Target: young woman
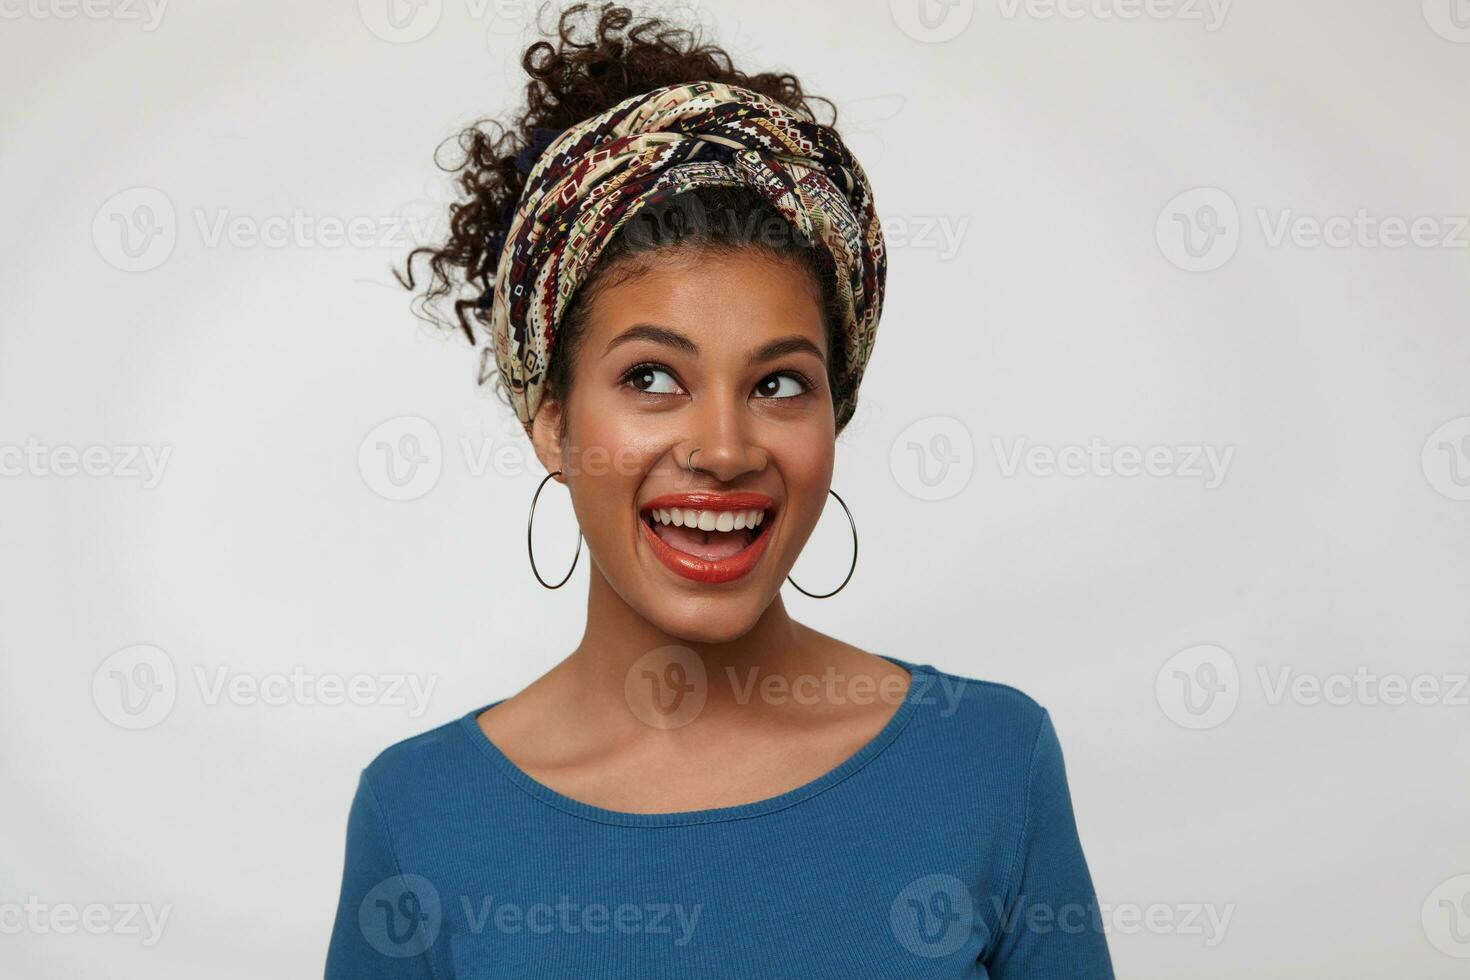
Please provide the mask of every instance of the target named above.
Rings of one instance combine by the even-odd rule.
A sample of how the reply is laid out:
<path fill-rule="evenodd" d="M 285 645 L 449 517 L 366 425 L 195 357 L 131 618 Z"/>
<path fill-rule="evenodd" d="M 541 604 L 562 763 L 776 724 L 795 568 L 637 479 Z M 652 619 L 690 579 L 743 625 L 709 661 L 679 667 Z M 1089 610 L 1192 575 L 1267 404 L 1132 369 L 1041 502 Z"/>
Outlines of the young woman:
<path fill-rule="evenodd" d="M 345 873 L 325 972 L 330 980 L 383 977 L 732 978 L 1111 978 L 1111 963 L 1071 806 L 1060 747 L 1048 713 L 1022 692 L 854 646 L 792 620 L 779 592 L 830 497 L 836 436 L 850 418 L 878 324 L 887 266 L 868 178 L 831 126 L 820 124 L 795 76 L 739 73 L 724 52 L 656 19 L 635 24 L 625 8 L 594 10 L 590 37 L 578 34 L 587 9 L 564 11 L 555 38 L 527 49 L 528 111 L 498 138 L 471 128 L 449 242 L 430 251 L 430 300 L 453 296 L 459 327 L 488 334 L 480 378 L 499 380 L 549 476 L 568 489 L 591 559 L 586 629 L 575 651 L 523 691 L 388 748 L 364 770 L 348 822 Z M 566 579 L 532 553 L 532 572 L 550 588 Z"/>

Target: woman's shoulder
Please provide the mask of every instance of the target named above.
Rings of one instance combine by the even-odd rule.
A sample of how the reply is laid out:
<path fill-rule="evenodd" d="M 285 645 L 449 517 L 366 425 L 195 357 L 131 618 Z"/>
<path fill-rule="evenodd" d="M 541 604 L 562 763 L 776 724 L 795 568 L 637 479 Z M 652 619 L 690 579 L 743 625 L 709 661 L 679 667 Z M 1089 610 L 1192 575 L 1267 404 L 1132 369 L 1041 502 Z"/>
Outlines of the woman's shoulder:
<path fill-rule="evenodd" d="M 938 738 L 944 741 L 952 759 L 979 754 L 992 761 L 1007 760 L 1028 763 L 1032 752 L 1050 724 L 1049 711 L 1027 692 L 1008 684 L 944 670 L 934 666 L 906 664 L 913 674 L 913 699 L 916 703 L 916 717 Z"/>
<path fill-rule="evenodd" d="M 378 751 L 362 770 L 362 777 L 373 793 L 386 803 L 388 798 L 422 799 L 436 790 L 463 783 L 468 765 L 474 761 L 475 747 L 464 731 L 464 717 L 458 717 L 429 729 L 403 738 Z"/>

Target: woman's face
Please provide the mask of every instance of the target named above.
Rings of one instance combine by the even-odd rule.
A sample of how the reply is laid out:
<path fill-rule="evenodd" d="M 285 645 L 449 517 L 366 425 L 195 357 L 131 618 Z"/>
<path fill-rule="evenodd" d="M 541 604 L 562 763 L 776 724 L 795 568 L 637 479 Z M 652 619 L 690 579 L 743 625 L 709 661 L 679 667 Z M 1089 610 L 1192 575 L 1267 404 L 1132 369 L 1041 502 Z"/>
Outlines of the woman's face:
<path fill-rule="evenodd" d="M 834 409 L 825 369 L 829 353 L 817 286 L 803 267 L 760 250 L 729 253 L 681 250 L 645 257 L 647 271 L 596 292 L 575 358 L 567 405 L 546 400 L 535 418 L 533 437 L 542 465 L 562 472 L 595 567 L 626 603 L 659 629 L 691 642 L 722 643 L 745 635 L 772 601 L 823 511 L 832 477 L 835 433 Z M 561 412 L 567 415 L 567 439 L 559 442 L 556 431 Z M 745 526 L 752 511 L 762 514 L 754 531 Z"/>

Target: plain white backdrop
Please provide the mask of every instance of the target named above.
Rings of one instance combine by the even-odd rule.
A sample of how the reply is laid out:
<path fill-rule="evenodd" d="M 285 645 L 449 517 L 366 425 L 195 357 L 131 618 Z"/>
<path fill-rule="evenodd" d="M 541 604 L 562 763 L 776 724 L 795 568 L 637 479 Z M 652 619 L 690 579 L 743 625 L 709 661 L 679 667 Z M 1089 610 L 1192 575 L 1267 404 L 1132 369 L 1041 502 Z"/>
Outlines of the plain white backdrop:
<path fill-rule="evenodd" d="M 888 297 L 858 415 L 839 442 L 835 481 L 861 531 L 860 564 L 844 592 L 821 602 L 784 590 L 794 616 L 865 648 L 1020 687 L 1051 709 L 1064 748 L 1083 843 L 1108 920 L 1120 978 L 1463 978 L 1470 963 L 1470 400 L 1470 6 L 1462 0 L 1150 0 L 867 0 L 833 3 L 722 0 L 686 9 L 749 70 L 787 68 L 839 105 L 838 125 L 871 177 L 891 250 Z M 508 411 L 475 386 L 472 349 L 417 322 L 389 271 L 413 243 L 438 236 L 454 191 L 432 153 L 465 122 L 517 109 L 533 8 L 504 0 L 167 2 L 0 0 L 0 200 L 0 975 L 31 980 L 319 977 L 340 877 L 345 819 L 359 769 L 386 745 L 514 692 L 569 651 L 580 637 L 588 558 L 561 592 L 537 586 L 524 555 L 525 513 L 541 472 Z M 831 506 L 794 572 L 810 592 L 834 587 L 849 561 L 847 522 Z M 564 489 L 549 486 L 538 514 L 538 556 L 559 578 L 576 535 Z"/>

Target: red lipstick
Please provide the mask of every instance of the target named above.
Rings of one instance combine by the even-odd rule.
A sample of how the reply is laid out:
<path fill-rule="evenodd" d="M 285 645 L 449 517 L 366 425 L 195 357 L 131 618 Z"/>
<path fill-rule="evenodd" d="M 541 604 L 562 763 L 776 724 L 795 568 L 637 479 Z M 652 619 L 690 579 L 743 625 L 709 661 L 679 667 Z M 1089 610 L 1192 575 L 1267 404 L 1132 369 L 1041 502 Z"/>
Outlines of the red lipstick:
<path fill-rule="evenodd" d="M 739 579 L 752 570 L 764 552 L 769 535 L 767 528 L 775 508 L 775 501 L 767 495 L 747 492 L 727 493 L 701 492 L 685 492 L 662 495 L 647 502 L 639 509 L 641 533 L 653 554 L 670 570 L 688 579 L 705 584 L 718 584 Z M 720 512 L 747 510 L 763 510 L 764 514 L 761 524 L 756 527 L 753 539 L 736 553 L 724 558 L 710 559 L 678 550 L 662 539 L 649 524 L 647 517 L 652 511 L 671 508 Z"/>

